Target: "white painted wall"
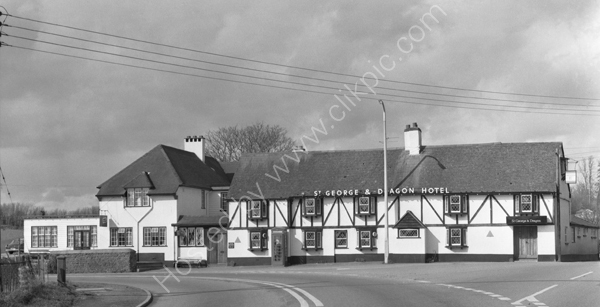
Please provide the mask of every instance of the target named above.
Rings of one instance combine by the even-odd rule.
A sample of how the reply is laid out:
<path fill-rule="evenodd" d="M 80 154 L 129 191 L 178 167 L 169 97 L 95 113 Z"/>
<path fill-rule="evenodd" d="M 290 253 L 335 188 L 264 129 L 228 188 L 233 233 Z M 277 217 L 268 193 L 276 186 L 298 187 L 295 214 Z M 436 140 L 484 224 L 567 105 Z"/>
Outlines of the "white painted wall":
<path fill-rule="evenodd" d="M 91 249 L 100 249 L 108 247 L 108 235 L 109 237 L 108 227 L 99 227 L 99 217 L 94 217 L 92 218 L 57 218 L 35 219 L 24 219 L 24 252 L 26 253 L 40 251 L 73 250 L 73 247 L 67 247 L 67 234 L 68 236 L 67 227 L 70 226 L 97 226 L 97 247 L 91 247 Z M 31 248 L 31 230 L 32 226 L 57 226 L 57 247 L 53 248 L 42 247 L 36 248 Z"/>
<path fill-rule="evenodd" d="M 171 224 L 176 222 L 178 217 L 177 206 L 177 200 L 172 196 L 165 196 L 151 196 L 151 207 L 125 207 L 122 197 L 105 197 L 99 203 L 100 213 L 108 216 L 109 227 L 131 227 L 133 234 L 133 244 L 132 248 L 138 253 L 164 253 L 166 262 L 175 260 L 175 241 L 174 230 Z M 167 245 L 163 247 L 143 247 L 143 227 L 166 227 L 166 239 Z M 106 239 L 107 246 L 110 244 L 109 239 L 109 234 Z"/>

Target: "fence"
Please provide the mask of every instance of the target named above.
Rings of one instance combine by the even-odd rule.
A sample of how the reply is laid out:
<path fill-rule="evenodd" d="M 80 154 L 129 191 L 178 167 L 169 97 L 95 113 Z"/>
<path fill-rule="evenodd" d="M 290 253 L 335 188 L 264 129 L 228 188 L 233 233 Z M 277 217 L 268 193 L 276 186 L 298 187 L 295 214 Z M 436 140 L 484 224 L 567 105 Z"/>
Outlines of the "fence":
<path fill-rule="evenodd" d="M 0 262 L 0 272 L 1 276 L 0 285 L 0 292 L 11 292 L 25 286 L 29 283 L 35 282 L 40 283 L 45 283 L 48 279 L 48 275 L 47 270 L 48 260 L 46 256 L 41 255 L 39 256 L 22 256 L 15 258 L 3 258 Z"/>

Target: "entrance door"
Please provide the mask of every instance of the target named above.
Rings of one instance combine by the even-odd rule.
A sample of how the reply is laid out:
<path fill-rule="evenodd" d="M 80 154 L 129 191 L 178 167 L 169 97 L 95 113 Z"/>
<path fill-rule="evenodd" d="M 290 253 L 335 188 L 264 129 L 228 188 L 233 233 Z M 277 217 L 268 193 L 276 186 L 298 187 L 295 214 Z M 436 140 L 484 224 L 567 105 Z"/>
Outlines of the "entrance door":
<path fill-rule="evenodd" d="M 76 230 L 74 232 L 74 249 L 77 250 L 81 250 L 90 249 L 91 242 L 90 237 L 90 231 L 86 231 Z"/>
<path fill-rule="evenodd" d="M 518 250 L 516 252 L 516 256 L 518 256 L 518 259 L 537 259 L 537 226 L 520 226 L 515 228 L 515 244 Z"/>
<path fill-rule="evenodd" d="M 225 233 L 209 233 L 208 238 L 209 236 L 208 253 L 208 264 L 227 264 L 227 241 Z"/>

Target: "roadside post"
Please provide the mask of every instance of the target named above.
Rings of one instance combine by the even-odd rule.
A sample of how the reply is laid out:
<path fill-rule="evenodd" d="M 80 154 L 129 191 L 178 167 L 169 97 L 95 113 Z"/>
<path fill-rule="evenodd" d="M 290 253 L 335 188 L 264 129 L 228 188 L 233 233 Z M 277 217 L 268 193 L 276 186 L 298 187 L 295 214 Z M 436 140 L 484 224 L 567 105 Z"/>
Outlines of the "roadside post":
<path fill-rule="evenodd" d="M 57 259 L 57 281 L 62 284 L 66 284 L 66 257 L 64 256 L 58 256 Z"/>

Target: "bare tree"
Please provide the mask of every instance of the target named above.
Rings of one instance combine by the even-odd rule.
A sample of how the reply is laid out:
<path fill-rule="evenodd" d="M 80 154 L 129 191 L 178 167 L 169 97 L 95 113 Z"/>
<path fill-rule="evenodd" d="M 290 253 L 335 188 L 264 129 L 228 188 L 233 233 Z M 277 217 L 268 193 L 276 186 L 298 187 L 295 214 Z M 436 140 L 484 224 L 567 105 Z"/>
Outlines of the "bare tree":
<path fill-rule="evenodd" d="M 207 150 L 208 154 L 220 161 L 237 161 L 243 153 L 278 152 L 290 150 L 295 146 L 295 142 L 291 138 L 287 136 L 287 130 L 277 125 L 271 126 L 261 122 L 242 128 L 236 126 L 220 128 L 214 131 L 209 131 L 207 135 Z"/>
<path fill-rule="evenodd" d="M 578 171 L 581 179 L 576 186 L 574 190 L 572 199 L 574 206 L 574 211 L 585 209 L 593 210 L 593 214 L 586 214 L 586 217 L 591 216 L 590 220 L 594 222 L 598 221 L 599 210 L 598 206 L 599 196 L 599 184 L 600 168 L 597 168 L 597 164 L 595 158 L 591 156 L 583 159 L 578 165 L 579 165 Z"/>

